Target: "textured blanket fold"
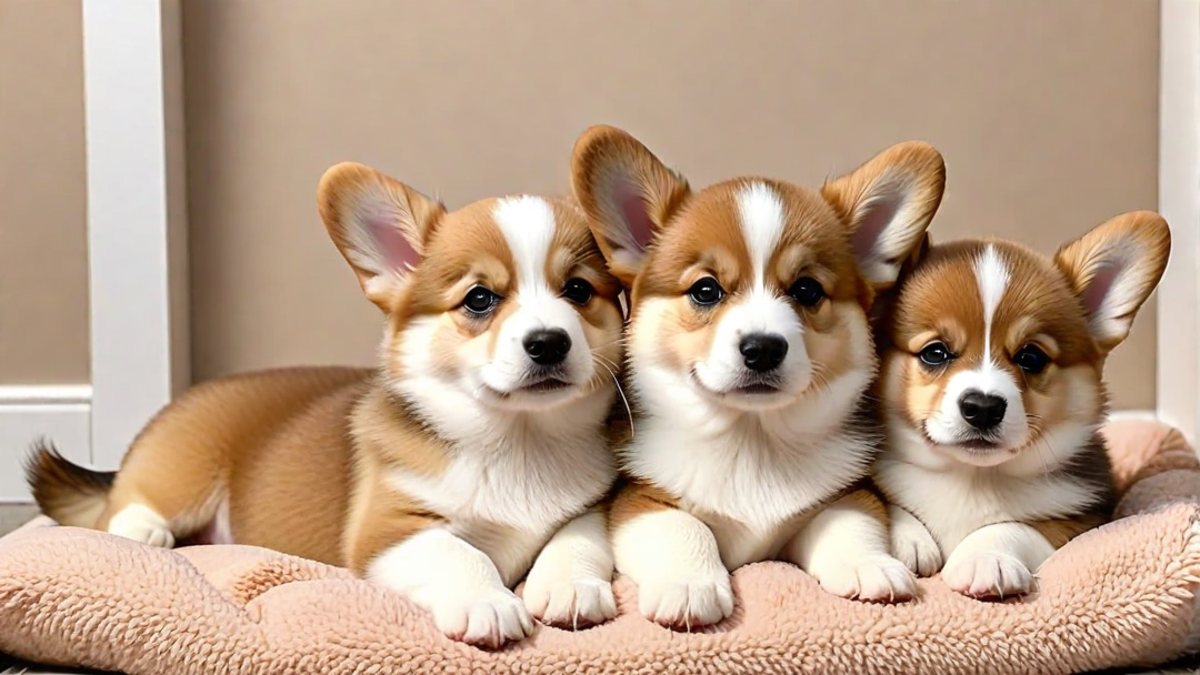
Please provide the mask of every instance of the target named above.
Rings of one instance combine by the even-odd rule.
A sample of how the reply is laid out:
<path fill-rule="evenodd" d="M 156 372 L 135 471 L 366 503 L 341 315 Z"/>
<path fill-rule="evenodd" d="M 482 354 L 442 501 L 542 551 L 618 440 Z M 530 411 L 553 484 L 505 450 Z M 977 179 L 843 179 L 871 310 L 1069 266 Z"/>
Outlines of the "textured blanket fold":
<path fill-rule="evenodd" d="M 427 616 L 397 594 L 354 578 L 348 571 L 252 547 L 215 546 L 160 550 L 92 531 L 57 526 L 42 518 L 0 540 L 0 650 L 28 660 L 145 675 L 200 673 L 646 673 L 1068 673 L 1163 662 L 1199 650 L 1195 593 L 1200 582 L 1200 464 L 1180 433 L 1163 425 L 1125 420 L 1105 428 L 1123 496 L 1116 521 L 1081 536 L 1053 556 L 1040 571 L 1037 591 L 1030 597 L 998 603 L 979 602 L 950 592 L 938 579 L 922 580 L 919 600 L 894 606 L 866 604 L 830 596 L 797 568 L 781 563 L 750 564 L 733 575 L 738 605 L 730 620 L 700 633 L 684 634 L 659 627 L 637 616 L 635 590 L 625 579 L 616 581 L 621 616 L 606 625 L 575 633 L 540 626 L 531 639 L 497 652 L 483 651 L 444 639 Z"/>

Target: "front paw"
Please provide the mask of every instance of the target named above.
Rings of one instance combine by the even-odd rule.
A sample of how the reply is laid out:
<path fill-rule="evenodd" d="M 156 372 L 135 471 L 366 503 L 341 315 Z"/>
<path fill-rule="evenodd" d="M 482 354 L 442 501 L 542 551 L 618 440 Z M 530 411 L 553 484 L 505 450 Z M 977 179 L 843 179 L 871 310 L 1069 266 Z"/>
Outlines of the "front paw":
<path fill-rule="evenodd" d="M 826 591 L 842 597 L 867 601 L 882 601 L 893 602 L 911 599 L 916 593 L 915 577 L 904 563 L 886 554 L 878 553 L 854 558 L 832 559 L 808 571 Z"/>
<path fill-rule="evenodd" d="M 733 613 L 734 601 L 729 574 L 725 569 L 720 570 L 708 575 L 698 575 L 690 578 L 670 577 L 639 582 L 639 610 L 647 618 L 661 625 L 678 630 L 688 630 L 718 623 Z"/>
<path fill-rule="evenodd" d="M 448 637 L 480 648 L 497 649 L 512 641 L 520 640 L 532 634 L 533 622 L 521 599 L 506 589 L 490 589 L 476 595 L 433 599 L 431 608 L 437 626 Z"/>
<path fill-rule="evenodd" d="M 974 598 L 1002 598 L 1026 594 L 1031 590 L 1033 583 L 1033 575 L 1023 562 L 1015 557 L 1006 553 L 965 551 L 960 555 L 957 549 L 948 559 L 942 573 L 942 578 L 952 590 Z"/>
<path fill-rule="evenodd" d="M 547 625 L 576 630 L 600 624 L 615 617 L 617 612 L 611 582 L 598 578 L 583 577 L 574 579 L 551 573 L 536 573 L 539 568 L 535 567 L 526 582 L 523 593 L 525 605 L 532 616 Z"/>
<path fill-rule="evenodd" d="M 890 543 L 892 554 L 910 570 L 921 577 L 930 577 L 937 573 L 942 567 L 943 560 L 940 548 L 926 527 L 914 519 L 908 520 L 893 520 L 890 529 Z"/>

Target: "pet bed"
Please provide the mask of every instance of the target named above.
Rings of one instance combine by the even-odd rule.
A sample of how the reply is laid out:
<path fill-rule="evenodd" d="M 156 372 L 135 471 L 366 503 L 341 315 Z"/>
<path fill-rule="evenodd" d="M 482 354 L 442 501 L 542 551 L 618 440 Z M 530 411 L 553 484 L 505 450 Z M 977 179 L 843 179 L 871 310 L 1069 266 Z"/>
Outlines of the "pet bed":
<path fill-rule="evenodd" d="M 831 596 L 796 568 L 780 563 L 759 563 L 739 569 L 732 579 L 738 602 L 734 615 L 718 626 L 689 634 L 669 631 L 638 616 L 633 584 L 617 580 L 620 616 L 606 625 L 575 633 L 540 626 L 531 639 L 492 653 L 444 639 L 427 616 L 395 593 L 353 578 L 348 571 L 251 547 L 217 546 L 162 550 L 40 519 L 0 540 L 0 650 L 31 661 L 148 675 L 203 673 L 253 674 L 414 673 L 797 673 L 1067 673 L 1160 663 L 1198 650 L 1195 594 L 1200 577 L 1200 463 L 1179 432 L 1159 424 L 1122 420 L 1105 428 L 1123 496 L 1116 521 L 1079 537 L 1044 564 L 1036 593 L 1024 599 L 991 604 L 956 595 L 936 579 L 922 581 L 919 600 L 893 606 L 861 603 Z"/>

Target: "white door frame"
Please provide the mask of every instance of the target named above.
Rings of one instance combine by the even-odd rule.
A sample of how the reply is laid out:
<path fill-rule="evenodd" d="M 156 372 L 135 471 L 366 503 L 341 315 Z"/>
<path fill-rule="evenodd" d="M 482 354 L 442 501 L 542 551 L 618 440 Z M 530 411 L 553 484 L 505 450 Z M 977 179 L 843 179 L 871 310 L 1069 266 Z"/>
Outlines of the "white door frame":
<path fill-rule="evenodd" d="M 1176 426 L 1192 441 L 1196 441 L 1200 416 L 1200 320 L 1200 0 L 1160 0 L 1160 76 L 1159 209 L 1171 226 L 1173 243 L 1169 265 L 1157 292 L 1157 413 L 1160 418 Z"/>
<path fill-rule="evenodd" d="M 50 438 L 71 459 L 103 469 L 115 469 L 130 442 L 147 420 L 189 382 L 189 366 L 182 62 L 179 0 L 82 0 L 86 127 L 87 217 L 89 264 L 91 383 L 78 385 L 0 386 L 0 502 L 30 501 L 20 468 L 25 448 L 38 436 Z"/>

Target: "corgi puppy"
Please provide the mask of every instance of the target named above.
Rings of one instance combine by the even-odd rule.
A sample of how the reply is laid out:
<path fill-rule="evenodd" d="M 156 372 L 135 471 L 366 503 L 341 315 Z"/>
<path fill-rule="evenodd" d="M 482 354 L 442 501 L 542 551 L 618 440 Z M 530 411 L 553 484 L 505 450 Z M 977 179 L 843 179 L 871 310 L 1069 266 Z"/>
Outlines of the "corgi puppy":
<path fill-rule="evenodd" d="M 1076 535 L 1107 520 L 1114 505 L 1114 489 L 1106 450 L 1097 430 L 1106 418 L 1106 393 L 1101 374 L 1107 354 L 1125 339 L 1138 310 L 1158 284 L 1167 263 L 1171 240 L 1166 222 L 1156 213 L 1134 212 L 1118 216 L 1059 249 L 1053 260 L 1015 243 L 997 240 L 967 240 L 931 246 L 904 279 L 882 325 L 883 367 L 878 385 L 888 437 L 885 449 L 874 469 L 874 481 L 889 501 L 893 553 L 922 577 L 938 573 L 954 591 L 976 597 L 1007 597 L 1028 592 L 1041 562 Z"/>
<path fill-rule="evenodd" d="M 608 272 L 582 212 L 575 203 L 526 195 L 480 201 L 455 211 L 372 169 L 348 162 L 329 169 L 319 184 L 319 210 L 330 235 L 357 276 L 365 295 L 387 315 L 378 372 L 315 367 L 258 373 L 201 384 L 165 408 L 136 439 L 115 476 L 86 471 L 45 448 L 33 455 L 28 477 L 42 511 L 66 524 L 92 527 L 152 545 L 169 546 L 184 538 L 262 546 L 350 568 L 366 578 L 401 592 L 429 612 L 446 636 L 492 648 L 531 634 L 532 618 L 568 628 L 602 622 L 617 613 L 611 589 L 612 561 L 604 512 L 598 506 L 617 474 L 605 427 L 615 399 L 623 319 L 618 303 L 620 283 Z M 528 573 L 523 600 L 509 590 Z"/>
<path fill-rule="evenodd" d="M 573 154 L 573 186 L 611 270 L 629 290 L 631 317 L 627 330 L 628 384 L 636 408 L 632 439 L 618 452 L 629 481 L 613 500 L 610 526 L 617 569 L 639 584 L 639 611 L 661 625 L 688 629 L 718 622 L 733 612 L 730 571 L 754 561 L 782 559 L 797 563 L 834 594 L 871 600 L 903 599 L 912 595 L 915 581 L 906 566 L 889 555 L 885 507 L 872 493 L 857 487 L 866 476 L 880 440 L 863 400 L 878 367 L 867 315 L 874 294 L 894 281 L 901 263 L 919 243 L 941 199 L 944 181 L 943 158 L 927 144 L 907 143 L 890 148 L 851 173 L 814 190 L 769 178 L 734 178 L 697 191 L 629 134 L 603 125 L 584 132 Z"/>

